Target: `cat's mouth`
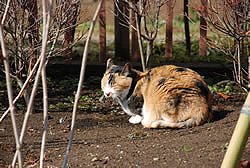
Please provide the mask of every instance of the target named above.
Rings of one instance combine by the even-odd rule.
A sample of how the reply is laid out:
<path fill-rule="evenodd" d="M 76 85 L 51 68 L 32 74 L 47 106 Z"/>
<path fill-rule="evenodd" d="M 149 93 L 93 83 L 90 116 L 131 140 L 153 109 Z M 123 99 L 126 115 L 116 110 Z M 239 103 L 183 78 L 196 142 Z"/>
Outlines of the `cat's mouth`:
<path fill-rule="evenodd" d="M 104 93 L 99 99 L 99 101 L 103 103 L 106 99 L 111 99 L 109 98 L 117 99 L 117 98 L 113 96 L 113 94 L 109 92 L 110 93 Z"/>

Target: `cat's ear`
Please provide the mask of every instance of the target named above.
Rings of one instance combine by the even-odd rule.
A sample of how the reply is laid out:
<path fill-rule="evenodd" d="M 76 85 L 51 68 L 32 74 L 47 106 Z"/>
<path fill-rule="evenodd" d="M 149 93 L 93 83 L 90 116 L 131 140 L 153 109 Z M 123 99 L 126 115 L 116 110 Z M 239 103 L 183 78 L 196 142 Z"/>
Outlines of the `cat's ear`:
<path fill-rule="evenodd" d="M 127 64 L 129 63 L 125 64 L 122 70 L 121 74 L 125 76 L 129 76 L 130 75 L 132 70 L 131 71 L 132 67 L 131 69 L 131 64 Z"/>
<path fill-rule="evenodd" d="M 109 69 L 113 64 L 114 66 L 113 60 L 110 58 L 107 60 L 106 69 Z"/>

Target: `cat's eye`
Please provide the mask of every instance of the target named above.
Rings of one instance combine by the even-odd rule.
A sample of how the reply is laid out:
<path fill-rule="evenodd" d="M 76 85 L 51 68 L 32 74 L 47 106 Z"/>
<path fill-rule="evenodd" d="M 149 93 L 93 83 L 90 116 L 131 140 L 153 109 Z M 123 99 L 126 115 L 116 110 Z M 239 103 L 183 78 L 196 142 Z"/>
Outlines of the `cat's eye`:
<path fill-rule="evenodd" d="M 108 81 L 108 82 L 110 85 L 113 79 L 114 75 L 110 74 Z"/>

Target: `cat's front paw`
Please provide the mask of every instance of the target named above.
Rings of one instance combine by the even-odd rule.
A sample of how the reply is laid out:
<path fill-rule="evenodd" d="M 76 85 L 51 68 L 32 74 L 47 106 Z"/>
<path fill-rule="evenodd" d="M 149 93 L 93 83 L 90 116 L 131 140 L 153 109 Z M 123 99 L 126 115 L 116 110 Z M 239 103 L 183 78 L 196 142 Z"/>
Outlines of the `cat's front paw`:
<path fill-rule="evenodd" d="M 141 122 L 143 118 L 141 117 L 143 116 L 137 115 L 133 116 L 129 119 L 129 122 L 133 124 L 137 124 Z"/>

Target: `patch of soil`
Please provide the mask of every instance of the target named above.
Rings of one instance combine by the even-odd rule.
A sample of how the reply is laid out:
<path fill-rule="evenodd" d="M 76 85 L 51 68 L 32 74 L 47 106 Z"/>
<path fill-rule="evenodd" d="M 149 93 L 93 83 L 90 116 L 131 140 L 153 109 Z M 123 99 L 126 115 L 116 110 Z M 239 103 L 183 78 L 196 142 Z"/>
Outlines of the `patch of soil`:
<path fill-rule="evenodd" d="M 237 121 L 246 95 L 233 95 L 228 99 L 220 103 L 213 106 L 213 111 L 215 116 L 214 120 L 197 127 L 181 129 L 147 129 L 142 127 L 142 125 L 133 125 L 128 122 L 128 116 L 122 112 L 121 108 L 117 104 L 110 100 L 102 104 L 99 101 L 101 94 L 99 87 L 99 83 L 91 79 L 92 83 L 86 83 L 84 88 L 79 110 L 77 116 L 74 138 L 68 162 L 68 166 L 73 168 L 78 167 L 141 167 L 145 168 L 160 167 L 188 167 L 192 168 L 199 167 L 209 168 L 214 167 L 220 167 L 223 158 Z M 46 154 L 44 157 L 44 167 L 61 167 L 66 149 L 70 129 L 72 104 L 70 102 L 76 87 L 69 87 L 74 85 L 65 83 L 53 79 L 49 84 L 49 103 L 54 105 L 49 110 L 49 127 L 46 142 Z M 23 145 L 22 151 L 24 162 L 26 167 L 32 165 L 38 167 L 39 163 L 41 141 L 41 137 L 43 126 L 43 115 L 39 108 L 42 108 L 41 102 L 36 101 L 36 113 L 31 114 Z M 11 163 L 15 150 L 15 143 L 10 115 L 8 115 L 0 125 L 0 167 L 8 167 Z M 20 131 L 25 109 L 19 109 L 16 115 L 16 120 Z M 250 160 L 250 141 L 248 140 L 242 159 Z M 3 93 L 1 92 L 1 100 L 6 100 Z M 59 82 L 65 87 L 58 87 Z M 58 101 L 65 105 L 63 106 L 58 105 Z M 38 98 L 43 94 L 39 93 Z M 68 81 L 74 81 L 73 79 Z"/>

